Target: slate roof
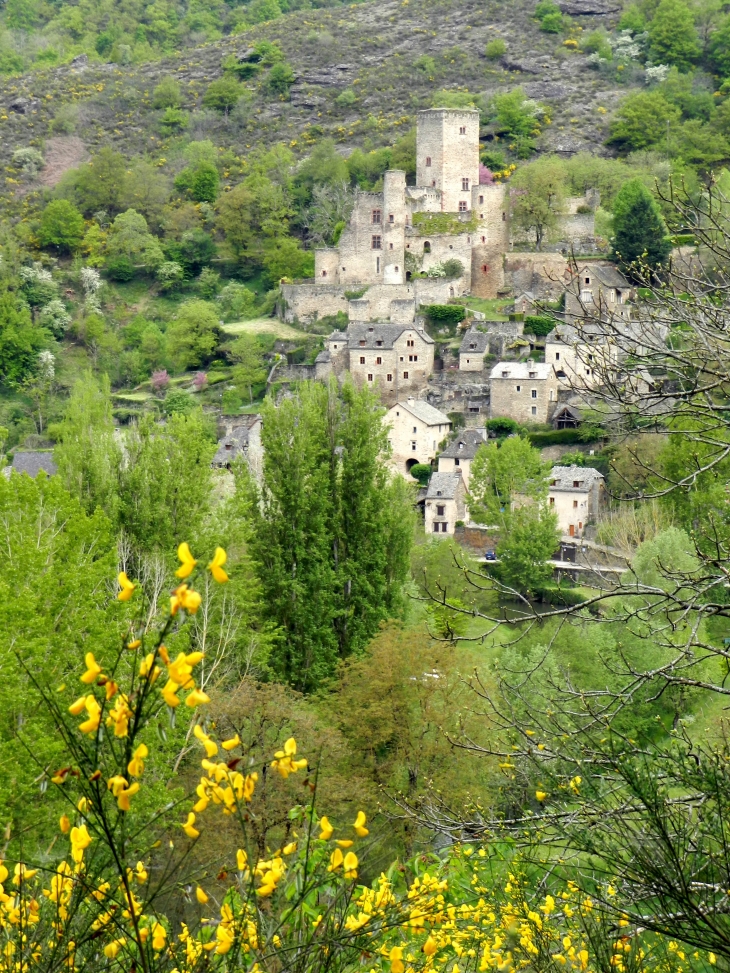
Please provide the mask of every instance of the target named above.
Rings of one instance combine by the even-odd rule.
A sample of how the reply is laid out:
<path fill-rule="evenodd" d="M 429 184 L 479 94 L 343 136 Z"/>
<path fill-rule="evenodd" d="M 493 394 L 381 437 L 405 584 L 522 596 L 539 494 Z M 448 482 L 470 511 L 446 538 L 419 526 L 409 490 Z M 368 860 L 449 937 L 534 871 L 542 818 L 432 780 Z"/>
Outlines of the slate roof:
<path fill-rule="evenodd" d="M 402 408 L 410 413 L 418 419 L 424 422 L 428 425 L 450 425 L 451 420 L 443 413 L 423 400 L 417 399 L 411 399 L 405 402 L 398 402 L 393 408 Z"/>
<path fill-rule="evenodd" d="M 359 348 L 372 350 L 381 349 L 392 349 L 395 341 L 406 331 L 414 332 L 424 341 L 428 344 L 434 344 L 433 338 L 424 331 L 419 330 L 415 325 L 364 323 L 350 323 L 347 334 L 348 346 L 351 350 Z M 381 345 L 377 345 L 376 341 L 382 341 Z M 366 344 L 360 344 L 363 339 Z"/>
<path fill-rule="evenodd" d="M 490 379 L 501 379 L 506 378 L 510 380 L 515 379 L 530 380 L 530 373 L 534 373 L 533 380 L 547 379 L 553 372 L 553 367 L 551 363 L 545 363 L 529 361 L 530 362 L 500 362 L 495 365 L 490 374 Z M 502 374 L 507 371 L 507 376 Z"/>
<path fill-rule="evenodd" d="M 251 417 L 248 424 L 239 426 L 219 441 L 217 450 L 211 463 L 215 466 L 225 466 L 231 463 L 248 449 L 251 431 L 260 417 L 256 415 Z"/>
<path fill-rule="evenodd" d="M 447 458 L 473 459 L 479 447 L 485 443 L 486 439 L 483 434 L 485 430 L 473 429 L 466 429 L 461 431 L 457 437 L 452 441 L 440 455 Z"/>
<path fill-rule="evenodd" d="M 442 473 L 436 472 L 432 474 L 427 490 L 426 499 L 455 499 L 462 479 L 461 470 L 454 471 L 456 472 Z"/>
<path fill-rule="evenodd" d="M 596 481 L 603 481 L 603 475 L 593 468 L 583 467 L 573 465 L 568 467 L 560 466 L 553 467 L 550 474 L 550 490 L 585 492 L 591 488 Z M 582 483 L 580 487 L 572 486 L 575 481 Z M 551 482 L 555 480 L 555 485 Z"/>
<path fill-rule="evenodd" d="M 34 479 L 41 471 L 50 476 L 56 474 L 57 468 L 51 452 L 31 451 L 22 451 L 15 453 L 12 465 L 9 471 L 17 473 L 25 473 Z"/>
<path fill-rule="evenodd" d="M 483 354 L 488 350 L 489 336 L 486 332 L 471 329 L 465 333 L 459 351 L 460 354 L 467 354 L 471 351 L 474 355 Z"/>
<path fill-rule="evenodd" d="M 329 351 L 325 349 L 318 354 L 315 360 L 315 364 L 320 364 L 327 363 L 331 361 L 331 356 Z"/>
<path fill-rule="evenodd" d="M 578 276 L 582 276 L 585 273 L 597 277 L 604 286 L 621 289 L 630 289 L 631 285 L 625 276 L 616 267 L 596 264 L 588 264 L 578 270 Z"/>
<path fill-rule="evenodd" d="M 334 331 L 328 336 L 327 341 L 339 341 L 346 342 L 348 337 L 346 332 Z"/>

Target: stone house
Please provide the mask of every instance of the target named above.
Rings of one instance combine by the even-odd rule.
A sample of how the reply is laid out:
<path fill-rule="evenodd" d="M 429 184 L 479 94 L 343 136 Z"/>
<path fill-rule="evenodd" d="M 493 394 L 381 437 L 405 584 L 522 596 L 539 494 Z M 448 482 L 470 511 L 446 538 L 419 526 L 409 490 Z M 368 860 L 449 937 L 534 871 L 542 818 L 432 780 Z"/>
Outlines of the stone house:
<path fill-rule="evenodd" d="M 458 468 L 456 471 L 448 473 L 437 472 L 432 475 L 427 488 L 424 507 L 425 530 L 427 534 L 454 534 L 457 522 L 464 522 L 466 518 L 466 490 L 461 472 Z"/>
<path fill-rule="evenodd" d="M 465 489 L 469 492 L 471 469 L 471 464 L 480 446 L 484 445 L 487 439 L 487 433 L 485 428 L 461 430 L 450 444 L 438 456 L 438 473 L 452 473 L 459 469 L 463 477 Z"/>
<path fill-rule="evenodd" d="M 540 363 L 529 360 L 521 362 L 501 362 L 495 365 L 490 374 L 491 393 L 490 404 L 490 417 L 509 417 L 522 424 L 537 423 L 543 424 L 549 422 L 556 407 L 558 394 L 558 379 L 552 363 Z"/>
<path fill-rule="evenodd" d="M 482 371 L 484 367 L 484 358 L 489 352 L 489 334 L 473 327 L 465 333 L 459 349 L 459 371 Z"/>
<path fill-rule="evenodd" d="M 545 362 L 554 366 L 560 387 L 582 390 L 591 390 L 603 384 L 607 372 L 615 372 L 618 362 L 618 347 L 608 334 L 601 333 L 600 324 L 588 322 L 579 331 L 571 325 L 559 325 L 545 338 Z"/>
<path fill-rule="evenodd" d="M 428 464 L 435 459 L 440 444 L 451 430 L 451 422 L 447 416 L 423 400 L 410 398 L 398 402 L 389 410 L 384 419 L 385 425 L 391 427 L 388 436 L 392 451 L 391 462 L 400 473 L 408 473 L 416 463 Z"/>
<path fill-rule="evenodd" d="M 570 280 L 565 293 L 565 319 L 567 323 L 577 319 L 594 318 L 600 320 L 630 320 L 632 308 L 633 288 L 625 276 L 613 264 L 592 262 L 579 267 Z"/>
<path fill-rule="evenodd" d="M 348 371 L 357 384 L 377 389 L 385 403 L 393 403 L 403 396 L 418 392 L 426 386 L 434 366 L 434 341 L 422 326 L 418 328 L 412 320 L 410 324 L 384 324 L 373 322 L 351 321 L 346 332 L 334 332 L 325 340 L 325 350 L 315 359 L 316 377 L 325 380 L 331 373 L 342 379 Z"/>
<path fill-rule="evenodd" d="M 557 514 L 559 527 L 563 534 L 578 538 L 582 537 L 587 523 L 597 519 L 604 495 L 604 476 L 595 469 L 576 466 L 554 466 L 550 472 L 548 500 L 549 507 Z"/>
<path fill-rule="evenodd" d="M 234 462 L 240 458 L 245 460 L 254 476 L 259 477 L 262 471 L 263 457 L 263 448 L 261 440 L 262 418 L 259 414 L 246 416 L 228 417 L 224 420 L 224 434 L 219 440 L 217 450 L 212 461 L 212 467 L 230 470 Z"/>

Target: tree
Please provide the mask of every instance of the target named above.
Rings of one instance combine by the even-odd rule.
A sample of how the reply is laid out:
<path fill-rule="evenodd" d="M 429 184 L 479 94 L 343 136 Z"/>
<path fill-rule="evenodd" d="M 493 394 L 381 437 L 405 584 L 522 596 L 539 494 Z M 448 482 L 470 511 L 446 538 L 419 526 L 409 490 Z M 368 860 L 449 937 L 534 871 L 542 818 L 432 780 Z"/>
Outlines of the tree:
<path fill-rule="evenodd" d="M 264 248 L 263 259 L 263 264 L 270 286 L 276 287 L 282 278 L 301 278 L 314 277 L 314 254 L 310 251 L 305 251 L 297 239 L 290 237 L 281 237 L 267 242 Z"/>
<path fill-rule="evenodd" d="M 534 233 L 536 248 L 540 250 L 546 234 L 557 227 L 560 216 L 564 210 L 565 194 L 565 172 L 562 162 L 555 157 L 547 157 L 519 169 L 513 178 L 512 205 L 512 216 L 515 224 L 527 232 Z"/>
<path fill-rule="evenodd" d="M 509 518 L 506 529 L 501 532 L 496 548 L 496 554 L 499 561 L 499 578 L 503 585 L 524 594 L 537 593 L 550 582 L 553 570 L 550 560 L 560 545 L 560 534 L 557 515 L 548 509 L 544 504 L 522 506 L 516 509 Z"/>
<path fill-rule="evenodd" d="M 265 242 L 286 236 L 288 231 L 288 221 L 291 211 L 284 189 L 265 175 L 253 174 L 245 179 L 221 200 L 218 210 L 218 225 L 230 250 L 242 261 L 252 260 L 258 262 L 262 260 Z"/>
<path fill-rule="evenodd" d="M 217 167 L 210 163 L 203 161 L 193 173 L 191 182 L 190 193 L 193 198 L 199 202 L 203 202 L 214 203 L 217 197 L 220 179 Z"/>
<path fill-rule="evenodd" d="M 259 314 L 256 293 L 239 282 L 231 281 L 220 292 L 216 298 L 216 302 L 220 309 L 221 315 L 225 321 L 239 321 L 254 318 Z"/>
<path fill-rule="evenodd" d="M 122 201 L 126 186 L 127 162 L 123 156 L 109 147 L 103 147 L 89 162 L 65 176 L 60 185 L 61 192 L 65 195 L 71 194 L 81 211 L 88 215 L 103 210 L 113 214 L 122 210 Z"/>
<path fill-rule="evenodd" d="M 271 92 L 281 96 L 287 95 L 291 86 L 294 82 L 296 77 L 290 65 L 286 62 L 278 62 L 271 67 L 267 80 L 267 86 Z"/>
<path fill-rule="evenodd" d="M 539 116 L 543 111 L 543 106 L 527 98 L 523 89 L 519 87 L 509 92 L 495 95 L 493 101 L 493 110 L 499 130 L 512 140 L 520 158 L 527 158 L 535 148 L 535 137 L 540 134 Z"/>
<path fill-rule="evenodd" d="M 0 289 L 0 378 L 5 385 L 12 386 L 24 380 L 35 368 L 39 352 L 47 343 L 48 335 L 44 328 L 33 326 L 30 312 L 26 303 L 3 285 Z"/>
<path fill-rule="evenodd" d="M 470 482 L 470 514 L 483 524 L 508 526 L 514 513 L 513 506 L 527 502 L 540 506 L 547 499 L 549 465 L 541 460 L 540 451 L 531 445 L 527 439 L 514 435 L 500 442 L 491 442 L 479 448 L 473 461 Z"/>
<path fill-rule="evenodd" d="M 668 130 L 679 122 L 682 113 L 677 107 L 669 103 L 659 90 L 653 90 L 646 92 L 638 92 L 630 95 L 621 103 L 611 124 L 609 142 L 626 152 L 648 148 L 666 141 Z"/>
<path fill-rule="evenodd" d="M 267 373 L 260 346 L 255 336 L 251 335 L 242 335 L 231 345 L 229 356 L 234 363 L 232 374 L 234 383 L 239 389 L 244 388 L 248 389 L 249 401 L 253 402 L 252 386 L 265 381 Z"/>
<path fill-rule="evenodd" d="M 667 232 L 657 203 L 640 180 L 636 179 L 628 181 L 617 195 L 614 205 L 614 230 L 613 249 L 623 268 L 628 270 L 636 263 L 642 263 L 651 268 L 656 268 L 665 262 L 671 250 L 671 244 L 667 237 Z"/>
<path fill-rule="evenodd" d="M 69 252 L 78 249 L 84 236 L 84 221 L 81 214 L 72 203 L 64 199 L 50 201 L 42 213 L 38 236 L 41 246 L 52 246 L 61 252 Z"/>
<path fill-rule="evenodd" d="M 681 70 L 688 71 L 693 61 L 700 55 L 700 49 L 692 12 L 681 0 L 661 0 L 648 27 L 650 42 L 649 54 L 654 63 L 675 65 Z"/>
<path fill-rule="evenodd" d="M 124 209 L 132 209 L 142 214 L 148 222 L 159 228 L 162 218 L 164 208 L 168 201 L 170 193 L 170 183 L 168 178 L 162 174 L 157 166 L 145 161 L 137 160 L 131 167 L 125 179 L 122 203 Z"/>
<path fill-rule="evenodd" d="M 109 231 L 106 246 L 107 253 L 110 260 L 126 258 L 132 265 L 154 270 L 164 262 L 164 255 L 158 239 L 148 232 L 147 220 L 132 208 L 116 217 Z"/>
<path fill-rule="evenodd" d="M 119 480 L 119 524 L 138 548 L 145 551 L 170 550 L 186 539 L 196 537 L 210 509 L 211 493 L 211 460 L 216 448 L 215 441 L 199 409 L 186 414 L 180 411 L 172 411 L 164 425 L 157 424 L 151 416 L 146 416 L 130 431 L 125 444 L 128 456 Z"/>
<path fill-rule="evenodd" d="M 210 83 L 203 97 L 204 106 L 223 113 L 227 117 L 230 111 L 238 102 L 242 95 L 242 88 L 240 84 L 235 78 L 225 77 Z"/>
<path fill-rule="evenodd" d="M 54 453 L 59 475 L 69 492 L 76 497 L 89 514 L 102 509 L 112 522 L 116 521 L 118 497 L 117 490 L 122 457 L 114 432 L 109 381 L 104 375 L 99 382 L 88 372 L 74 383 L 64 415 L 56 433 L 57 443 Z"/>
<path fill-rule="evenodd" d="M 182 105 L 183 101 L 181 87 L 177 80 L 171 77 L 166 77 L 155 88 L 153 94 L 153 107 L 157 109 L 178 108 Z"/>
<path fill-rule="evenodd" d="M 220 329 L 217 315 L 213 306 L 205 301 L 194 299 L 183 303 L 175 317 L 168 327 L 166 334 L 168 351 L 177 367 L 182 370 L 199 367 L 209 361 L 220 340 Z"/>
<path fill-rule="evenodd" d="M 718 29 L 713 32 L 710 36 L 710 57 L 712 65 L 716 72 L 723 78 L 730 76 L 730 17 L 727 17 Z"/>
<path fill-rule="evenodd" d="M 264 469 L 260 490 L 248 481 L 249 546 L 268 606 L 284 637 L 272 651 L 271 669 L 295 687 L 309 692 L 332 676 L 338 660 L 358 651 L 375 633 L 381 621 L 400 612 L 402 585 L 407 575 L 412 529 L 411 498 L 402 478 L 392 479 L 384 463 L 388 442 L 381 412 L 371 392 L 346 383 L 340 394 L 335 384 L 308 383 L 293 398 L 283 400 L 278 407 L 267 401 L 263 407 Z"/>

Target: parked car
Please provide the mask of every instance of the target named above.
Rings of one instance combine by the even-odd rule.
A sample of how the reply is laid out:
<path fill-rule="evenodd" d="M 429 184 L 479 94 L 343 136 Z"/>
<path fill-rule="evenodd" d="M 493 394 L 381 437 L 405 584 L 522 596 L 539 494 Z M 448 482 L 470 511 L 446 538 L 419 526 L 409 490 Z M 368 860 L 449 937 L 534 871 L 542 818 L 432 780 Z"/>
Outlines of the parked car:
<path fill-rule="evenodd" d="M 495 551 L 490 549 L 486 551 L 485 558 L 486 561 L 496 561 L 496 556 Z"/>

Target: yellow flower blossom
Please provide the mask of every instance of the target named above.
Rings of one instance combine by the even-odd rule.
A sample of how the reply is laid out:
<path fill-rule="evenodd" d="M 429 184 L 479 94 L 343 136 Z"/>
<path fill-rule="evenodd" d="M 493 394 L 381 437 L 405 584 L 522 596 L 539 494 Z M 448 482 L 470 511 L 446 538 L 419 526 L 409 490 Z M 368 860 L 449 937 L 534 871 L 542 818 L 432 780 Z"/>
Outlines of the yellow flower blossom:
<path fill-rule="evenodd" d="M 155 951 L 160 951 L 165 948 L 166 940 L 166 931 L 160 922 L 156 922 L 152 929 L 152 946 Z"/>
<path fill-rule="evenodd" d="M 196 724 L 193 732 L 195 737 L 203 744 L 208 758 L 215 756 L 218 752 L 218 745 L 207 735 L 199 724 Z"/>
<path fill-rule="evenodd" d="M 203 889 L 198 886 L 196 889 L 196 898 L 198 903 L 202 905 L 206 904 L 209 900 L 208 896 Z"/>
<path fill-rule="evenodd" d="M 137 585 L 131 582 L 128 578 L 125 572 L 120 572 L 117 579 L 121 590 L 119 592 L 117 596 L 119 601 L 125 602 L 130 600 Z"/>
<path fill-rule="evenodd" d="M 541 802 L 545 800 L 548 796 L 547 793 L 541 790 L 537 790 L 535 794 L 537 800 Z"/>
<path fill-rule="evenodd" d="M 193 571 L 197 563 L 190 550 L 188 543 L 186 542 L 180 544 L 177 551 L 177 555 L 182 565 L 175 572 L 177 577 L 181 579 L 187 578 Z"/>
<path fill-rule="evenodd" d="M 100 722 L 101 708 L 93 695 L 90 695 L 85 698 L 84 705 L 89 717 L 79 725 L 79 730 L 84 733 L 89 734 L 94 732 L 98 729 Z"/>
<path fill-rule="evenodd" d="M 342 866 L 344 859 L 342 852 L 339 848 L 336 848 L 330 856 L 330 864 L 327 870 L 330 872 L 337 870 Z"/>
<path fill-rule="evenodd" d="M 215 581 L 219 583 L 226 583 L 229 579 L 228 574 L 222 569 L 227 560 L 227 553 L 223 548 L 217 547 L 213 558 L 208 567 Z"/>
<path fill-rule="evenodd" d="M 235 733 L 235 736 L 222 742 L 221 745 L 224 750 L 229 751 L 240 745 L 241 741 L 239 735 Z"/>
<path fill-rule="evenodd" d="M 161 692 L 163 698 L 167 706 L 174 708 L 180 705 L 181 700 L 176 694 L 178 689 L 180 688 L 179 684 L 170 679 L 163 688 Z"/>
<path fill-rule="evenodd" d="M 323 840 L 329 840 L 333 833 L 334 829 L 326 816 L 323 816 L 319 822 L 320 831 L 319 838 Z"/>
<path fill-rule="evenodd" d="M 291 774 L 307 767 L 307 760 L 304 758 L 297 760 L 293 759 L 297 751 L 297 745 L 295 739 L 292 737 L 285 742 L 283 750 L 276 751 L 274 761 L 270 764 L 272 768 L 277 770 L 281 776 L 285 779 Z"/>
<path fill-rule="evenodd" d="M 92 684 L 96 681 L 102 670 L 100 665 L 96 661 L 93 653 L 90 652 L 85 655 L 85 663 L 87 668 L 80 678 L 81 681 L 86 684 Z"/>
<path fill-rule="evenodd" d="M 365 827 L 366 821 L 366 817 L 365 812 L 359 811 L 353 826 L 356 833 L 359 837 L 364 837 L 369 834 L 369 830 Z"/>
<path fill-rule="evenodd" d="M 63 814 L 60 819 L 59 824 L 61 832 L 65 834 L 69 832 L 71 826 L 70 821 L 67 815 Z"/>
<path fill-rule="evenodd" d="M 193 708 L 200 705 L 204 705 L 210 702 L 210 698 L 203 690 L 196 688 L 191 691 L 185 700 L 186 706 Z"/>
<path fill-rule="evenodd" d="M 74 862 L 78 863 L 82 861 L 85 849 L 91 844 L 92 840 L 85 825 L 72 828 L 70 834 L 70 839 L 72 851 L 72 855 Z"/>
<path fill-rule="evenodd" d="M 181 608 L 190 614 L 196 614 L 202 601 L 201 595 L 183 583 L 175 589 L 170 599 L 170 612 L 174 617 Z"/>
<path fill-rule="evenodd" d="M 349 852 L 345 855 L 343 864 L 344 868 L 344 875 L 346 879 L 356 879 L 358 874 L 357 870 L 359 862 L 356 854 L 352 852 Z"/>
<path fill-rule="evenodd" d="M 145 768 L 144 760 L 148 757 L 149 753 L 147 746 L 141 743 L 134 751 L 132 759 L 128 764 L 128 772 L 130 776 L 137 777 L 141 776 Z"/>
<path fill-rule="evenodd" d="M 194 812 L 189 812 L 187 819 L 184 825 L 182 825 L 183 830 L 189 839 L 194 839 L 198 838 L 200 833 L 194 826 L 196 817 Z"/>

